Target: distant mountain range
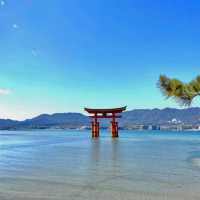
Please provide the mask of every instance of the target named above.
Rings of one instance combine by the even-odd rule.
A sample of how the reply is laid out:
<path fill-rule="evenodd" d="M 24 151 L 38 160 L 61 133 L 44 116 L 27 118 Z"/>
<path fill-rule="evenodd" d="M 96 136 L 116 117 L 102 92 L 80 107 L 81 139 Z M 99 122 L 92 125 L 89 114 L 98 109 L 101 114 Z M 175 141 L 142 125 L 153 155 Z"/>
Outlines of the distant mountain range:
<path fill-rule="evenodd" d="M 130 111 L 123 113 L 123 116 L 121 120 L 122 125 L 138 124 L 151 125 L 161 125 L 170 123 L 174 121 L 175 122 L 194 125 L 196 124 L 200 124 L 200 108 L 196 107 L 195 108 L 179 109 L 170 108 L 160 109 L 138 109 Z"/>
<path fill-rule="evenodd" d="M 174 122 L 194 125 L 196 124 L 200 124 L 200 108 L 196 107 L 197 108 L 179 109 L 170 108 L 160 109 L 137 109 L 125 112 L 121 115 L 123 116 L 120 120 L 120 127 L 128 127 L 134 125 L 140 124 L 147 125 L 160 125 L 172 123 Z M 80 113 L 58 113 L 50 115 L 48 114 L 43 114 L 31 119 L 28 119 L 23 121 L 19 121 L 7 119 L 0 119 L 0 129 L 8 130 L 19 129 L 35 129 L 58 128 L 79 128 L 83 126 L 89 126 L 90 122 L 88 117 Z M 105 121 L 103 121 L 102 125 L 105 125 Z"/>

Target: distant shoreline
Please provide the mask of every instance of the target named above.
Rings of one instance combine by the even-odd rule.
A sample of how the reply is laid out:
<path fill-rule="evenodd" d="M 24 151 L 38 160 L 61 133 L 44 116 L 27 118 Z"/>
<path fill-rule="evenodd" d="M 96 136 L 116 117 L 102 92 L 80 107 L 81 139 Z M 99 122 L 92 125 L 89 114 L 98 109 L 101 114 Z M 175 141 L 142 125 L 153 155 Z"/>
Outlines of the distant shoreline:
<path fill-rule="evenodd" d="M 158 109 L 136 109 L 127 111 L 122 113 L 122 117 L 119 121 L 119 125 L 120 129 L 129 130 L 149 130 L 172 131 L 200 131 L 200 108 L 196 107 L 195 108 L 179 109 L 170 108 Z M 90 118 L 82 113 L 74 113 L 70 112 L 68 113 L 42 114 L 31 119 L 27 119 L 23 121 L 19 121 L 8 119 L 0 119 L 0 130 L 42 130 L 44 129 L 67 130 L 73 129 L 78 130 L 86 130 L 90 129 Z M 110 120 L 101 120 L 100 124 L 103 129 L 107 129 L 110 125 Z"/>
<path fill-rule="evenodd" d="M 72 128 L 64 128 L 66 129 L 58 128 L 30 128 L 18 129 L 14 129 L 11 128 L 7 129 L 0 129 L 0 131 L 17 131 L 15 132 L 20 131 L 77 131 L 82 132 L 87 131 L 91 131 L 91 129 L 87 128 L 89 129 Z M 200 133 L 200 130 L 199 129 L 195 129 L 179 130 L 170 129 L 160 130 L 156 130 L 140 129 L 129 129 L 121 128 L 120 130 L 124 131 L 128 131 L 133 132 L 131 131 L 140 132 L 156 132 L 154 131 L 159 132 L 195 132 Z M 104 128 L 99 130 L 102 130 L 100 131 L 107 130 L 109 131 L 109 128 Z"/>

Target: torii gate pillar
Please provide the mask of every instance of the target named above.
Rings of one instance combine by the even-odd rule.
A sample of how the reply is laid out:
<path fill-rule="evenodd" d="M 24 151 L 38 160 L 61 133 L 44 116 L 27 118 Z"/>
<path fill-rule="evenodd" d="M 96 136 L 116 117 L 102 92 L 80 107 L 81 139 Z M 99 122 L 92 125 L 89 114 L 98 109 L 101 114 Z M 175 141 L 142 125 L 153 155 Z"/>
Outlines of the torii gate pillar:
<path fill-rule="evenodd" d="M 93 121 L 91 122 L 92 126 L 92 137 L 94 138 L 99 137 L 99 122 L 97 121 Z"/>
<path fill-rule="evenodd" d="M 118 137 L 118 122 L 112 121 L 111 122 L 111 126 L 112 136 L 113 138 Z"/>

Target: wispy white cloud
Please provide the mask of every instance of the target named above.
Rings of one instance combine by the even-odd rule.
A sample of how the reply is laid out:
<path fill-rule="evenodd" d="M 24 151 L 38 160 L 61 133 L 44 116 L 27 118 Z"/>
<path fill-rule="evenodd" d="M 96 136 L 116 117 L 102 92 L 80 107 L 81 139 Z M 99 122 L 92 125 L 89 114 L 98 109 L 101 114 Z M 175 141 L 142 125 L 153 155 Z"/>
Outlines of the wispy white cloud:
<path fill-rule="evenodd" d="M 5 5 L 5 1 L 1 0 L 3 1 L 0 1 L 0 5 L 3 6 Z"/>
<path fill-rule="evenodd" d="M 11 26 L 15 29 L 19 29 L 19 25 L 18 24 L 14 24 Z"/>
<path fill-rule="evenodd" d="M 0 88 L 0 95 L 7 95 L 11 94 L 11 90 L 10 89 Z"/>

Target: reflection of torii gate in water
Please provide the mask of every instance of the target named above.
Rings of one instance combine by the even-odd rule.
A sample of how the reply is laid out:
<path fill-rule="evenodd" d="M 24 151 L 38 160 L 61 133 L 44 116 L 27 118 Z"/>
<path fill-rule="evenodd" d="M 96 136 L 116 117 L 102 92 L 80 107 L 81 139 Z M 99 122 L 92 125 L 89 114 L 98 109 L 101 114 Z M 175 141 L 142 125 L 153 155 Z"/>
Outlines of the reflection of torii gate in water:
<path fill-rule="evenodd" d="M 121 118 L 121 116 L 116 114 L 118 114 L 121 113 L 126 110 L 126 107 L 119 107 L 121 108 L 105 109 L 97 109 L 85 108 L 85 112 L 86 110 L 89 114 L 93 114 L 94 115 L 88 117 L 92 118 L 92 120 L 91 125 L 92 123 L 92 137 L 99 137 L 99 124 L 98 119 L 107 118 L 108 118 L 112 119 L 111 123 L 112 137 L 118 137 L 118 121 L 117 123 L 116 118 Z"/>

